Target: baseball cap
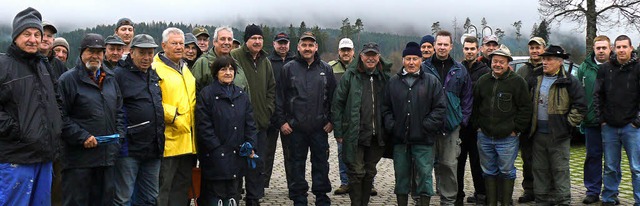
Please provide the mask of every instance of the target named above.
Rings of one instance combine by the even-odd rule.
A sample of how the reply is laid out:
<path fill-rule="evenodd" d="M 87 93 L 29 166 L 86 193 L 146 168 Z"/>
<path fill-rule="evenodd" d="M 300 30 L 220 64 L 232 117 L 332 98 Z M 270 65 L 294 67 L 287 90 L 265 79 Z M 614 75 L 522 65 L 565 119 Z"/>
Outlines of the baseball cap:
<path fill-rule="evenodd" d="M 55 34 L 58 32 L 56 27 L 50 22 L 46 21 L 43 20 L 42 23 L 43 30 L 44 29 L 48 28 L 52 30 L 51 31 Z"/>
<path fill-rule="evenodd" d="M 341 39 L 338 46 L 339 46 L 338 49 L 347 48 L 353 49 L 354 48 L 354 44 L 352 40 L 348 38 L 344 38 L 342 39 Z"/>
<path fill-rule="evenodd" d="M 123 18 L 119 19 L 116 25 L 116 29 L 117 29 L 122 26 L 125 25 L 129 25 L 133 27 L 134 25 L 134 23 L 128 18 Z"/>
<path fill-rule="evenodd" d="M 499 44 L 498 39 L 499 38 L 495 35 L 488 35 L 490 36 L 485 36 L 483 39 L 483 44 L 486 44 L 490 42 L 496 42 L 494 43 Z"/>
<path fill-rule="evenodd" d="M 105 42 L 103 36 L 99 34 L 93 33 L 87 33 L 81 41 L 80 52 L 84 51 L 84 49 L 91 48 L 105 49 Z"/>
<path fill-rule="evenodd" d="M 308 31 L 306 32 L 304 32 L 299 39 L 302 40 L 303 40 L 308 38 L 314 40 L 312 41 L 316 41 L 316 37 L 315 36 L 312 32 Z"/>
<path fill-rule="evenodd" d="M 369 42 L 369 43 L 364 44 L 361 53 L 374 52 L 378 54 L 380 54 L 379 47 L 377 43 L 373 42 Z"/>
<path fill-rule="evenodd" d="M 151 36 L 147 34 L 139 34 L 135 36 L 134 36 L 131 42 L 131 47 L 146 48 L 154 48 L 158 47 L 158 46 L 152 36 Z"/>
<path fill-rule="evenodd" d="M 274 41 L 277 42 L 281 41 L 285 41 L 290 42 L 289 37 L 286 33 L 282 32 L 280 33 L 279 33 L 274 37 Z"/>
<path fill-rule="evenodd" d="M 209 33 L 207 29 L 203 27 L 195 27 L 192 31 L 193 35 L 197 37 L 201 35 L 207 35 L 205 36 L 210 37 Z"/>
<path fill-rule="evenodd" d="M 530 43 L 534 42 L 544 47 L 546 46 L 546 44 L 545 40 L 540 37 L 534 37 L 530 39 L 528 43 L 528 44 L 532 44 Z"/>
<path fill-rule="evenodd" d="M 120 37 L 116 35 L 110 35 L 105 38 L 105 44 L 118 45 L 126 45 Z"/>

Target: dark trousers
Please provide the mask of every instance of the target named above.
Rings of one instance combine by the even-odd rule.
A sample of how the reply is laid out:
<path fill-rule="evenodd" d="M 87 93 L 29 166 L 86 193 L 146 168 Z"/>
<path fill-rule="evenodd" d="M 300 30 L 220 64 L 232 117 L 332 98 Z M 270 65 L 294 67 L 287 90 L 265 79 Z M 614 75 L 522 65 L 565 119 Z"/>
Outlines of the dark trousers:
<path fill-rule="evenodd" d="M 270 126 L 267 131 L 267 136 L 266 157 L 264 158 L 265 164 L 264 187 L 269 188 L 271 176 L 272 176 L 272 172 L 274 165 L 275 154 L 277 146 L 278 137 L 280 137 L 280 141 L 282 146 L 283 157 L 286 159 L 287 156 L 289 156 L 289 140 L 288 136 L 282 135 L 281 136 L 279 128 L 273 127 L 275 126 Z M 290 175 L 291 173 L 289 164 L 284 160 L 284 165 L 287 184 L 289 186 L 291 179 Z"/>
<path fill-rule="evenodd" d="M 464 198 L 464 182 L 465 167 L 467 160 L 467 154 L 468 154 L 471 170 L 472 179 L 475 192 L 474 195 L 485 195 L 484 179 L 482 175 L 482 169 L 480 163 L 478 152 L 477 141 L 477 130 L 470 127 L 462 127 L 460 133 L 461 145 L 460 143 L 461 152 L 458 158 L 457 177 L 458 181 L 458 191 L 457 198 Z"/>
<path fill-rule="evenodd" d="M 586 156 L 584 164 L 584 185 L 587 190 L 585 194 L 598 197 L 600 195 L 602 187 L 603 179 L 602 175 L 603 171 L 603 143 L 601 130 L 600 126 L 596 126 L 592 127 L 584 127 L 585 131 Z"/>
<path fill-rule="evenodd" d="M 194 156 L 190 154 L 185 155 L 182 155 L 170 157 L 164 157 L 161 163 L 159 185 L 160 188 L 158 196 L 158 206 L 189 206 L 188 190 L 191 189 L 192 181 L 192 172 Z"/>
<path fill-rule="evenodd" d="M 217 205 L 220 200 L 223 202 L 223 205 L 230 205 L 229 202 L 235 202 L 239 205 L 241 198 L 238 192 L 237 188 L 239 184 L 239 179 L 221 180 L 207 180 L 203 178 L 201 181 L 201 194 L 198 200 L 198 205 L 208 206 L 213 205 Z"/>
<path fill-rule="evenodd" d="M 291 167 L 292 175 L 289 190 L 289 198 L 294 201 L 294 205 L 307 205 L 307 191 L 310 189 L 308 183 L 305 179 L 307 154 L 311 151 L 311 166 L 312 186 L 311 188 L 312 192 L 316 197 L 316 201 L 315 205 L 320 206 L 330 205 L 331 201 L 326 194 L 331 191 L 331 184 L 328 177 L 329 169 L 329 162 L 328 164 L 329 152 L 328 135 L 325 131 L 307 132 L 298 131 L 294 128 L 292 133 L 289 135 L 291 155 L 287 159 Z"/>
<path fill-rule="evenodd" d="M 385 146 L 379 146 L 376 140 L 374 136 L 370 146 L 357 145 L 357 151 L 351 151 L 355 154 L 343 154 L 343 158 L 352 155 L 356 158 L 352 161 L 344 161 L 347 168 L 347 172 L 349 181 L 351 205 L 368 205 L 374 178 L 377 173 L 377 164 L 380 160 L 385 150 Z M 358 141 L 356 138 L 354 141 Z"/>
<path fill-rule="evenodd" d="M 259 157 L 256 161 L 256 168 L 247 170 L 245 178 L 246 199 L 251 200 L 257 200 L 261 199 L 264 195 L 264 171 L 265 167 L 264 163 L 264 159 L 267 155 L 266 152 L 267 138 L 267 134 L 266 130 L 260 130 L 257 135 L 257 140 L 256 145 L 253 145 L 255 150 Z M 240 187 L 242 183 L 238 185 Z"/>
<path fill-rule="evenodd" d="M 62 180 L 63 202 L 64 206 L 102 206 L 113 205 L 115 190 L 114 180 L 115 170 L 114 166 L 106 166 L 102 167 L 82 168 L 74 168 L 64 169 L 62 172 Z"/>
<path fill-rule="evenodd" d="M 534 190 L 536 203 L 538 205 L 571 205 L 570 162 L 570 137 L 555 137 L 551 134 L 537 132 L 532 139 L 533 139 L 532 151 L 533 159 Z"/>
<path fill-rule="evenodd" d="M 62 204 L 62 168 L 63 166 L 60 158 L 59 158 L 53 161 L 53 178 L 51 190 L 51 205 L 54 206 L 61 206 Z"/>
<path fill-rule="evenodd" d="M 523 173 L 523 177 L 522 186 L 524 190 L 524 193 L 529 194 L 534 194 L 534 187 L 533 183 L 534 179 L 532 170 L 533 154 L 532 150 L 533 142 L 532 138 L 528 138 L 528 134 L 523 134 L 519 136 L 520 142 L 520 153 L 523 163 L 522 169 Z"/>

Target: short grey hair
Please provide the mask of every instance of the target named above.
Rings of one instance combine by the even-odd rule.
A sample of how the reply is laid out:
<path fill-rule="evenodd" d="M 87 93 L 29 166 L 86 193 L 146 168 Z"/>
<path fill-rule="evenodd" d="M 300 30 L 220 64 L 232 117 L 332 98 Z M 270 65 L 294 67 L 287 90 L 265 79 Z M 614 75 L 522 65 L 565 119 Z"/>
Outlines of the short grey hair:
<path fill-rule="evenodd" d="M 184 40 L 184 32 L 181 30 L 175 27 L 168 27 L 170 28 L 165 29 L 162 34 L 162 43 L 166 43 L 170 34 L 178 35 L 182 36 L 183 42 Z"/>
<path fill-rule="evenodd" d="M 219 31 L 225 30 L 231 33 L 232 38 L 233 36 L 233 31 L 231 27 L 227 26 L 220 26 L 215 29 L 213 37 L 213 41 L 217 41 L 218 39 L 218 35 Z"/>

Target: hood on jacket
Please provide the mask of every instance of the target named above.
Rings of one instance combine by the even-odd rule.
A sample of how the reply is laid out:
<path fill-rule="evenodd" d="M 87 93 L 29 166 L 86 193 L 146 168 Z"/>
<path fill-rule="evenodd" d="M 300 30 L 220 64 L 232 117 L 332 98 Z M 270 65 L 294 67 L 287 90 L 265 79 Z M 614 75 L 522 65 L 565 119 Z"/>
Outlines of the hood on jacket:
<path fill-rule="evenodd" d="M 636 63 L 638 61 L 638 57 L 635 50 L 631 52 L 631 57 L 629 61 L 628 62 L 624 64 L 620 64 L 617 59 L 617 54 L 614 53 L 610 55 L 610 59 L 609 60 L 613 66 L 614 65 L 623 68 L 627 65 Z"/>

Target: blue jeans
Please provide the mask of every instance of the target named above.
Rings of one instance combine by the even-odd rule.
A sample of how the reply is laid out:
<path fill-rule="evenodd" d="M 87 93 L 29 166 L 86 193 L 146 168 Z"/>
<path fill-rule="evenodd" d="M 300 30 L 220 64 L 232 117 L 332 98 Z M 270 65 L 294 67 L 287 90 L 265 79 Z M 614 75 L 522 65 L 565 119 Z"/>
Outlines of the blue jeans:
<path fill-rule="evenodd" d="M 339 169 L 340 179 L 341 185 L 347 185 L 348 183 L 347 168 L 342 158 L 342 143 L 338 142 L 337 141 L 338 153 L 338 157 Z"/>
<path fill-rule="evenodd" d="M 116 191 L 114 201 L 114 205 L 156 205 L 159 188 L 159 177 L 161 162 L 161 158 L 154 158 L 144 159 L 133 157 L 121 157 L 116 160 L 115 182 L 114 182 Z"/>
<path fill-rule="evenodd" d="M 329 165 L 328 161 L 329 155 L 329 146 L 327 133 L 323 131 L 311 132 L 307 132 L 297 131 L 294 127 L 294 131 L 289 135 L 290 145 L 290 155 L 286 161 L 289 161 L 292 173 L 291 177 L 292 181 L 289 190 L 289 198 L 294 201 L 294 205 L 307 205 L 307 193 L 309 189 L 309 185 L 305 178 L 306 165 L 307 155 L 310 151 L 311 155 L 310 162 L 311 162 L 312 192 L 316 197 L 316 205 L 321 206 L 327 206 L 331 204 L 331 199 L 325 194 L 331 191 L 331 184 L 328 177 L 329 169 Z"/>
<path fill-rule="evenodd" d="M 603 179 L 604 184 L 604 188 L 602 192 L 602 202 L 614 202 L 614 198 L 618 193 L 619 186 L 621 179 L 620 167 L 621 157 L 621 149 L 623 146 L 628 156 L 632 177 L 632 182 L 634 194 L 634 199 L 637 206 L 640 202 L 640 143 L 639 130 L 630 124 L 620 128 L 611 127 L 605 124 L 602 128 L 602 133 L 604 153 L 605 163 Z"/>
<path fill-rule="evenodd" d="M 479 153 L 480 163 L 485 177 L 490 176 L 495 177 L 500 175 L 505 179 L 515 179 L 516 175 L 515 160 L 518 154 L 519 140 L 517 136 L 511 136 L 503 138 L 495 138 L 487 136 L 482 132 L 478 132 L 478 138 L 477 142 Z"/>
<path fill-rule="evenodd" d="M 22 164 L 0 163 L 0 205 L 20 205 L 43 206 L 51 206 L 51 195 L 52 175 L 53 171 L 52 166 L 52 162 L 44 162 L 46 163 Z"/>
<path fill-rule="evenodd" d="M 599 196 L 602 189 L 602 171 L 603 145 L 601 129 L 598 125 L 595 127 L 584 127 L 585 136 L 586 140 L 586 156 L 584 164 L 584 185 L 587 190 L 585 195 L 595 196 Z M 620 175 L 620 167 L 617 170 Z"/>

